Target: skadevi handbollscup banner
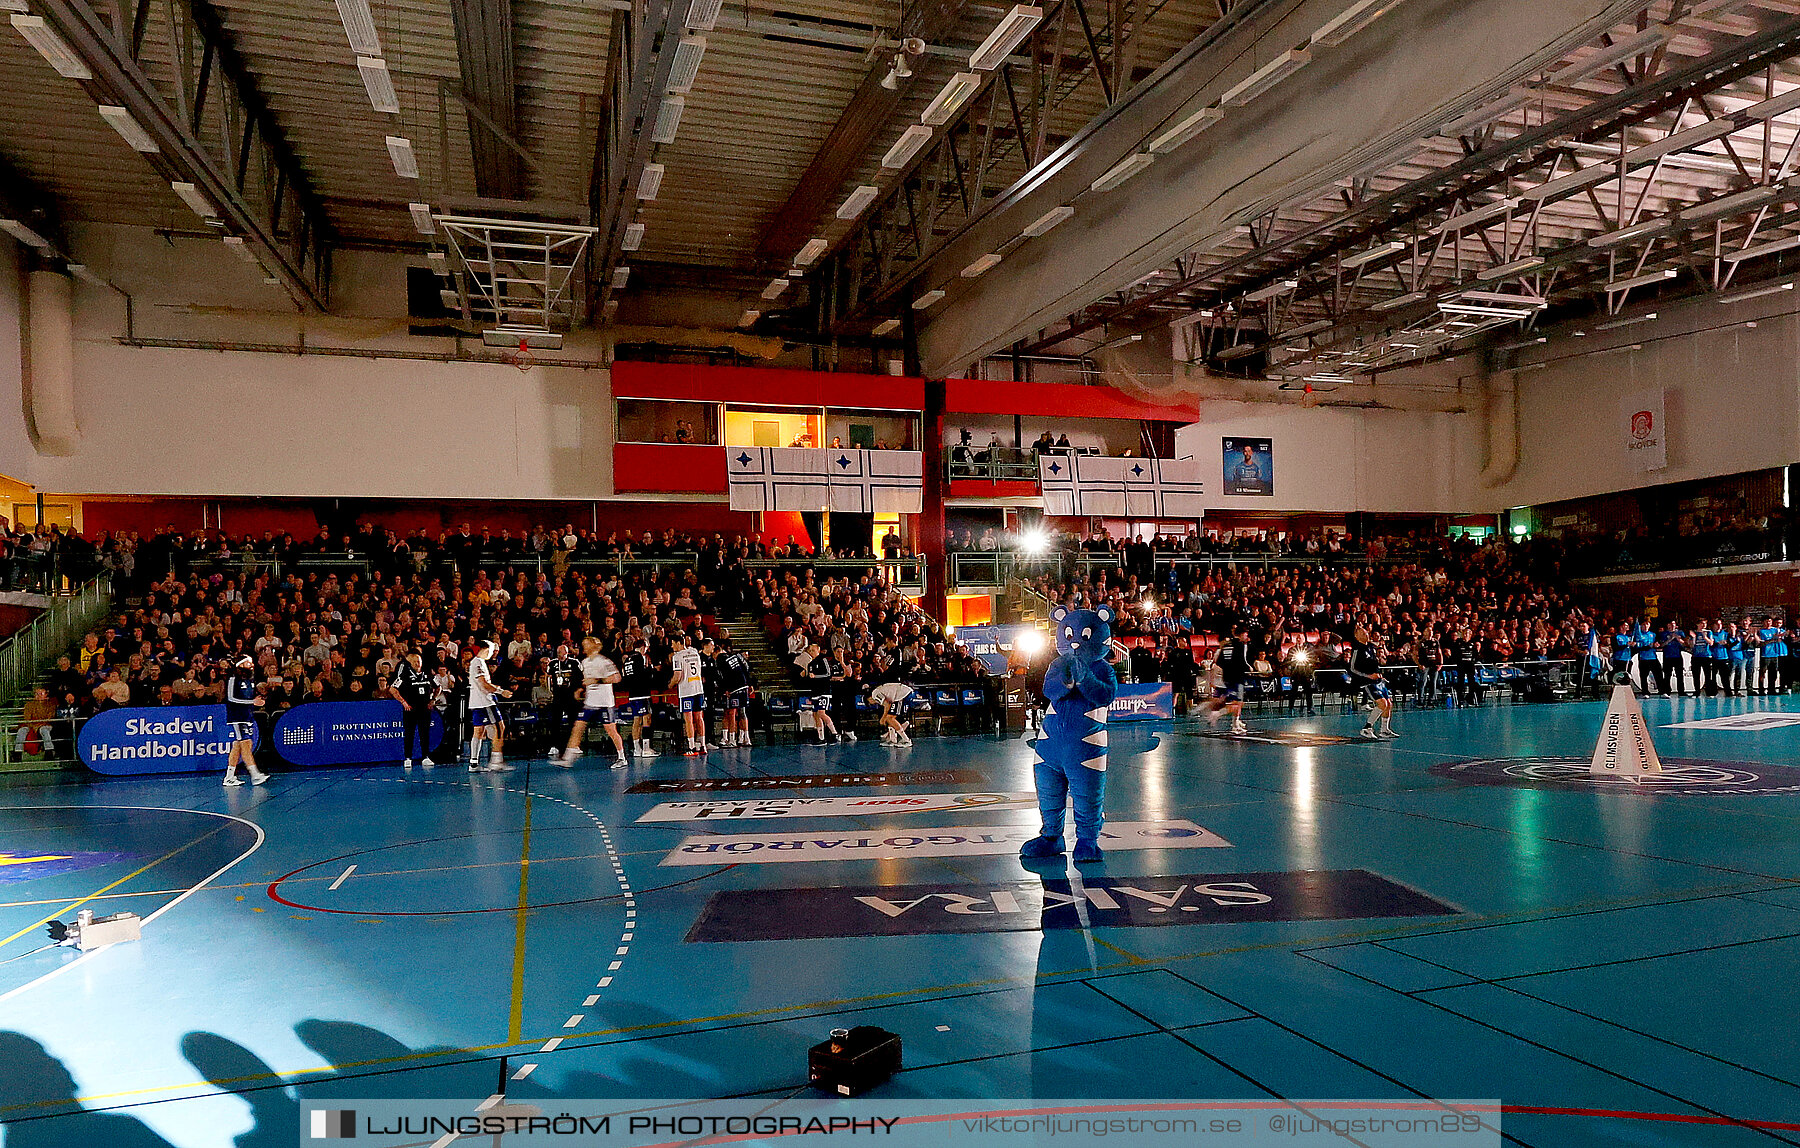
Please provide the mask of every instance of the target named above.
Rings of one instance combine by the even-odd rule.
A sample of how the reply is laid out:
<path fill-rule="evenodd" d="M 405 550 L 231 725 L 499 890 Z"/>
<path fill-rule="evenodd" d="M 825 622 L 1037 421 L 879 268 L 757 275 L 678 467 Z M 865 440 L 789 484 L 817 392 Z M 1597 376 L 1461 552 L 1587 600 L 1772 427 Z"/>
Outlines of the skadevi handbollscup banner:
<path fill-rule="evenodd" d="M 224 770 L 232 743 L 226 723 L 226 708 L 222 705 L 162 707 L 126 707 L 100 711 L 83 725 L 76 743 L 80 760 L 96 772 L 115 776 Z"/>

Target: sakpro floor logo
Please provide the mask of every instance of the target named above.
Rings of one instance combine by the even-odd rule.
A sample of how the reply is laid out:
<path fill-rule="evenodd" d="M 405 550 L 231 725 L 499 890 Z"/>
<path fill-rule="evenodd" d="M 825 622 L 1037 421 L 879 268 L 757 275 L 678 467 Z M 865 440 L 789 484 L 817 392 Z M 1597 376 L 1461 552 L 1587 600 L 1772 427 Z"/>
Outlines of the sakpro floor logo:
<path fill-rule="evenodd" d="M 1800 793 L 1800 769 L 1776 765 L 1696 759 L 1662 759 L 1662 771 L 1633 776 L 1592 773 L 1590 757 L 1538 756 L 1530 757 L 1480 759 L 1431 765 L 1431 774 L 1470 784 L 1680 795 L 1766 795 Z"/>

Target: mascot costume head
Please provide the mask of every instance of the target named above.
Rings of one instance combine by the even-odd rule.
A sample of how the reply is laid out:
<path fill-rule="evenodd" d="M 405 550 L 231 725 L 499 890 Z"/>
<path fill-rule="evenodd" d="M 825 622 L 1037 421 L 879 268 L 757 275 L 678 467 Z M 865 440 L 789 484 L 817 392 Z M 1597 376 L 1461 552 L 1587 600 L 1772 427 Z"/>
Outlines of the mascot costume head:
<path fill-rule="evenodd" d="M 1057 608 L 1052 614 L 1058 655 L 1046 672 L 1044 691 L 1047 711 L 1039 737 L 1034 772 L 1042 824 L 1040 834 L 1021 848 L 1022 859 L 1042 859 L 1062 855 L 1065 806 L 1072 801 L 1076 831 L 1075 862 L 1101 861 L 1099 836 L 1103 822 L 1102 802 L 1108 747 L 1107 720 L 1110 705 L 1118 691 L 1118 679 L 1109 661 L 1112 609 L 1102 606 L 1095 610 Z"/>

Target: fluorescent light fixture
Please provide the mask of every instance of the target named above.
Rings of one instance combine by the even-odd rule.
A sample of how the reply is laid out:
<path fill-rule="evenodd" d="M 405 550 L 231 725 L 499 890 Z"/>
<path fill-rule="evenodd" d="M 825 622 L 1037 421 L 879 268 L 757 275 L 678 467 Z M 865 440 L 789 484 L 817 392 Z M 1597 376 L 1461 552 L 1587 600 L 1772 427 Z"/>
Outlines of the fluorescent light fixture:
<path fill-rule="evenodd" d="M 1724 253 L 1721 257 L 1724 261 L 1735 263 L 1800 247 L 1800 235 L 1783 238 L 1736 251 Z"/>
<path fill-rule="evenodd" d="M 1359 0 L 1342 13 L 1318 29 L 1310 39 L 1309 43 L 1332 47 L 1338 46 L 1399 4 L 1402 0 Z"/>
<path fill-rule="evenodd" d="M 0 11 L 15 12 L 27 12 L 28 8 L 24 0 L 0 0 Z"/>
<path fill-rule="evenodd" d="M 1719 296 L 1717 301 L 1721 304 L 1732 304 L 1761 298 L 1793 290 L 1795 285 L 1794 280 L 1775 284 L 1749 288 L 1733 293 Z"/>
<path fill-rule="evenodd" d="M 1485 125 L 1527 105 L 1540 98 L 1541 93 L 1534 89 L 1526 88 L 1517 90 L 1488 104 L 1482 106 L 1455 120 L 1448 122 L 1438 129 L 1438 134 L 1445 137 L 1455 137 L 1471 129 Z"/>
<path fill-rule="evenodd" d="M 387 63 L 382 58 L 358 56 L 356 63 L 373 109 L 381 113 L 397 114 L 400 110 L 396 93 Z"/>
<path fill-rule="evenodd" d="M 835 213 L 839 220 L 850 220 L 856 218 L 875 200 L 879 193 L 879 188 L 874 185 L 859 185 L 846 198 Z"/>
<path fill-rule="evenodd" d="M 441 274 L 445 272 L 447 264 L 447 258 L 445 252 L 438 250 L 427 251 L 427 259 L 434 269 Z"/>
<path fill-rule="evenodd" d="M 1063 205 L 1051 209 L 1026 226 L 1021 234 L 1026 237 L 1039 237 L 1073 216 L 1076 209 L 1070 205 Z"/>
<path fill-rule="evenodd" d="M 13 14 L 10 18 L 14 29 L 63 77 L 78 80 L 91 80 L 93 76 L 91 71 L 69 46 L 46 22 L 42 17 L 23 14 Z"/>
<path fill-rule="evenodd" d="M 1667 135 L 1650 143 L 1626 152 L 1622 160 L 1629 165 L 1640 165 L 1672 153 L 1686 150 L 1731 134 L 1742 127 L 1735 117 L 1724 117 Z"/>
<path fill-rule="evenodd" d="M 1478 272 L 1476 278 L 1484 282 L 1492 282 L 1511 278 L 1544 267 L 1545 260 L 1538 256 L 1530 256 Z"/>
<path fill-rule="evenodd" d="M 933 129 L 925 124 L 916 124 L 908 126 L 891 148 L 886 152 L 881 161 L 881 167 L 892 169 L 904 167 L 925 145 L 932 137 Z"/>
<path fill-rule="evenodd" d="M 797 254 L 794 261 L 797 266 L 804 267 L 813 263 L 829 249 L 829 241 L 824 237 L 814 237 L 805 243 Z"/>
<path fill-rule="evenodd" d="M 627 224 L 623 230 L 621 241 L 621 250 L 628 252 L 637 251 L 641 246 L 645 235 L 646 225 L 641 222 L 633 222 Z"/>
<path fill-rule="evenodd" d="M 625 288 L 629 280 L 631 269 L 628 265 L 621 264 L 614 268 L 611 278 L 611 287 L 616 290 Z"/>
<path fill-rule="evenodd" d="M 1428 297 L 1426 292 L 1413 292 L 1377 302 L 1371 305 L 1370 309 L 1377 312 L 1385 312 L 1424 301 Z"/>
<path fill-rule="evenodd" d="M 1588 246 L 1599 249 L 1614 247 L 1667 230 L 1673 221 L 1670 217 L 1664 216 L 1642 222 L 1623 228 L 1591 237 L 1586 242 Z"/>
<path fill-rule="evenodd" d="M 10 219 L 0 219 L 0 229 L 21 243 L 39 250 L 48 250 L 52 244 L 40 234 L 21 221 Z"/>
<path fill-rule="evenodd" d="M 1589 357 L 1606 356 L 1637 351 L 1642 349 L 1642 344 L 1631 344 L 1612 348 L 1601 349 L 1585 353 L 1582 357 Z"/>
<path fill-rule="evenodd" d="M 422 235 L 434 235 L 436 231 L 436 225 L 429 204 L 418 202 L 408 203 L 408 209 L 416 229 Z"/>
<path fill-rule="evenodd" d="M 1278 281 L 1248 293 L 1242 297 L 1244 302 L 1251 303 L 1258 303 L 1297 290 L 1299 283 L 1297 279 L 1290 279 Z"/>
<path fill-rule="evenodd" d="M 419 179 L 419 170 L 412 143 L 409 138 L 396 136 L 385 136 L 385 143 L 397 176 L 407 179 Z"/>
<path fill-rule="evenodd" d="M 1245 106 L 1303 67 L 1310 59 L 1310 55 L 1306 50 L 1296 48 L 1280 54 L 1249 77 L 1227 91 L 1220 99 L 1221 105 L 1229 107 Z"/>
<path fill-rule="evenodd" d="M 1623 291 L 1655 285 L 1674 278 L 1679 273 L 1674 269 L 1667 269 L 1609 282 L 1605 288 L 1611 292 Z M 1596 329 L 1607 329 L 1604 327 L 1596 327 Z"/>
<path fill-rule="evenodd" d="M 665 97 L 659 106 L 650 136 L 652 143 L 667 144 L 675 142 L 685 107 L 685 96 L 672 94 Z"/>
<path fill-rule="evenodd" d="M 1599 50 L 1583 60 L 1550 76 L 1549 81 L 1559 84 L 1571 84 L 1583 80 L 1635 56 L 1648 53 L 1675 36 L 1677 29 L 1664 25 L 1658 25 Z"/>
<path fill-rule="evenodd" d="M 1800 87 L 1796 87 L 1784 94 L 1751 105 L 1741 110 L 1738 115 L 1749 119 L 1764 120 L 1773 118 L 1800 107 Z"/>
<path fill-rule="evenodd" d="M 982 255 L 963 268 L 960 273 L 961 277 L 967 279 L 975 279 L 998 264 L 1002 258 L 999 253 L 988 253 Z"/>
<path fill-rule="evenodd" d="M 1619 173 L 1616 164 L 1597 163 L 1589 167 L 1549 181 L 1539 186 L 1521 191 L 1520 199 L 1540 201 L 1571 192 L 1617 177 Z"/>
<path fill-rule="evenodd" d="M 670 93 L 684 93 L 690 90 L 695 80 L 707 46 L 707 38 L 702 35 L 688 35 L 679 38 L 674 49 L 673 60 L 666 89 Z"/>
<path fill-rule="evenodd" d="M 1122 160 L 1090 184 L 1090 191 L 1101 193 L 1113 190 L 1137 174 L 1148 168 L 1154 161 L 1154 156 L 1148 152 L 1138 152 Z"/>
<path fill-rule="evenodd" d="M 1341 264 L 1344 268 L 1355 269 L 1393 254 L 1406 250 L 1408 245 L 1402 241 L 1391 241 L 1341 259 Z"/>
<path fill-rule="evenodd" d="M 665 164 L 652 162 L 644 164 L 636 193 L 638 200 L 655 201 L 666 171 Z"/>
<path fill-rule="evenodd" d="M 1230 361 L 1250 356 L 1264 349 L 1263 345 L 1255 344 L 1239 344 L 1221 351 L 1214 357 L 1221 361 Z"/>
<path fill-rule="evenodd" d="M 1655 320 L 1659 317 L 1657 312 L 1650 312 L 1645 314 L 1611 321 L 1606 323 L 1598 324 L 1593 327 L 1593 331 L 1609 331 Z"/>
<path fill-rule="evenodd" d="M 243 238 L 238 236 L 229 235 L 222 238 L 227 249 L 235 256 L 247 263 L 259 265 L 259 261 L 254 251 Z"/>
<path fill-rule="evenodd" d="M 1147 148 L 1154 155 L 1162 155 L 1173 151 L 1220 121 L 1224 115 L 1223 111 L 1215 105 L 1199 109 L 1178 121 L 1172 126 L 1152 139 Z"/>
<path fill-rule="evenodd" d="M 691 0 L 684 24 L 687 29 L 698 31 L 710 31 L 715 27 L 722 8 L 723 0 Z"/>
<path fill-rule="evenodd" d="M 1765 185 L 1695 204 L 1682 209 L 1680 213 L 1682 219 L 1687 222 L 1701 222 L 1731 215 L 1774 199 L 1787 188 L 1785 183 Z"/>
<path fill-rule="evenodd" d="M 1021 4 L 1013 6 L 996 27 L 969 57 L 970 67 L 977 71 L 987 71 L 999 66 L 1012 51 L 1028 36 L 1044 17 L 1043 8 Z"/>
<path fill-rule="evenodd" d="M 1547 306 L 1547 301 L 1537 296 L 1492 291 L 1464 290 L 1456 293 L 1453 297 L 1457 301 L 1515 307 L 1523 306 L 1533 310 L 1541 309 Z"/>
<path fill-rule="evenodd" d="M 1519 203 L 1518 198 L 1510 198 L 1466 211 L 1447 220 L 1433 231 L 1433 235 L 1440 235 L 1446 232 L 1459 230 L 1495 220 L 1510 213 Z"/>
<path fill-rule="evenodd" d="M 768 301 L 772 301 L 780 297 L 790 286 L 790 280 L 784 277 L 779 277 L 772 280 L 761 292 L 761 298 Z"/>
<path fill-rule="evenodd" d="M 449 289 L 440 289 L 440 300 L 445 309 L 456 310 L 461 310 L 460 297 L 456 291 Z"/>
<path fill-rule="evenodd" d="M 941 289 L 932 289 L 920 295 L 913 300 L 911 305 L 914 310 L 924 310 L 934 305 L 945 297 L 946 292 Z"/>
<path fill-rule="evenodd" d="M 1281 337 L 1285 342 L 1298 339 L 1329 329 L 1335 325 L 1331 319 L 1322 319 L 1305 324 L 1283 333 Z"/>
<path fill-rule="evenodd" d="M 150 138 L 148 134 L 123 106 L 98 105 L 97 112 L 120 136 L 125 142 L 135 150 L 142 153 L 155 153 L 159 151 L 157 144 Z"/>
<path fill-rule="evenodd" d="M 742 327 L 749 327 L 754 325 L 761 317 L 763 312 L 760 310 L 752 308 L 744 310 L 737 324 Z"/>
<path fill-rule="evenodd" d="M 170 185 L 173 192 L 192 210 L 203 219 L 209 220 L 217 218 L 217 213 L 207 198 L 191 182 L 175 181 Z"/>
<path fill-rule="evenodd" d="M 872 330 L 872 334 L 877 337 L 884 337 L 899 331 L 902 325 L 902 320 L 898 318 L 890 318 L 876 325 Z"/>
<path fill-rule="evenodd" d="M 336 6 L 348 40 L 353 52 L 359 56 L 381 56 L 382 50 L 375 22 L 368 0 L 336 0 Z"/>
<path fill-rule="evenodd" d="M 1497 345 L 1494 349 L 1502 352 L 1519 350 L 1545 344 L 1549 341 L 1544 335 L 1534 338 Z"/>
<path fill-rule="evenodd" d="M 1538 307 L 1497 305 L 1466 303 L 1454 299 L 1439 302 L 1438 307 L 1441 314 L 1477 318 L 1491 318 L 1515 320 L 1528 318 L 1537 312 Z"/>
<path fill-rule="evenodd" d="M 1354 381 L 1350 376 L 1331 372 L 1322 372 L 1316 374 L 1304 376 L 1303 381 L 1307 382 L 1341 384 L 1348 384 Z"/>
<path fill-rule="evenodd" d="M 67 265 L 67 270 L 76 277 L 96 287 L 105 287 L 109 286 L 106 280 L 84 264 L 72 263 Z"/>
<path fill-rule="evenodd" d="M 977 89 L 981 82 L 981 76 L 974 72 L 962 72 L 954 75 L 949 79 L 920 115 L 921 123 L 927 125 L 943 125 Z"/>

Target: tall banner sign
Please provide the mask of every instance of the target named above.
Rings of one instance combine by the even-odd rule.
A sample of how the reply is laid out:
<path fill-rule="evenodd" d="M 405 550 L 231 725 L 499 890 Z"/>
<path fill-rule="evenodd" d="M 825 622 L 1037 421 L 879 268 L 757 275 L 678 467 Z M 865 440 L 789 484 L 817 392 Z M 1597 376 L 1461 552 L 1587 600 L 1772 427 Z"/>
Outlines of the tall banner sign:
<path fill-rule="evenodd" d="M 1080 516 L 1150 519 L 1198 519 L 1203 515 L 1204 489 L 1200 462 L 1194 458 L 1176 460 L 1051 453 L 1038 456 L 1039 480 L 1047 515 L 1067 517 Z"/>
<path fill-rule="evenodd" d="M 99 711 L 82 726 L 76 745 L 80 760 L 95 772 L 116 776 L 213 771 L 225 769 L 231 746 L 223 704 L 202 706 L 128 707 Z"/>
<path fill-rule="evenodd" d="M 1665 391 L 1658 387 L 1625 396 L 1620 402 L 1620 422 L 1626 453 L 1633 469 L 1645 471 L 1665 470 L 1667 463 L 1665 404 Z"/>
<path fill-rule="evenodd" d="M 1274 493 L 1272 442 L 1269 438 L 1228 438 L 1221 439 L 1223 462 L 1223 490 L 1227 496 L 1272 497 Z"/>
<path fill-rule="evenodd" d="M 878 513 L 919 513 L 922 508 L 922 453 L 915 451 L 754 447 L 726 447 L 730 508 L 748 511 Z"/>
<path fill-rule="evenodd" d="M 292 708 L 277 720 L 272 734 L 277 751 L 287 762 L 304 767 L 362 764 L 400 761 L 404 754 L 403 710 L 397 700 L 311 703 Z M 435 748 L 444 736 L 441 719 L 434 711 L 429 722 L 428 749 Z"/>

